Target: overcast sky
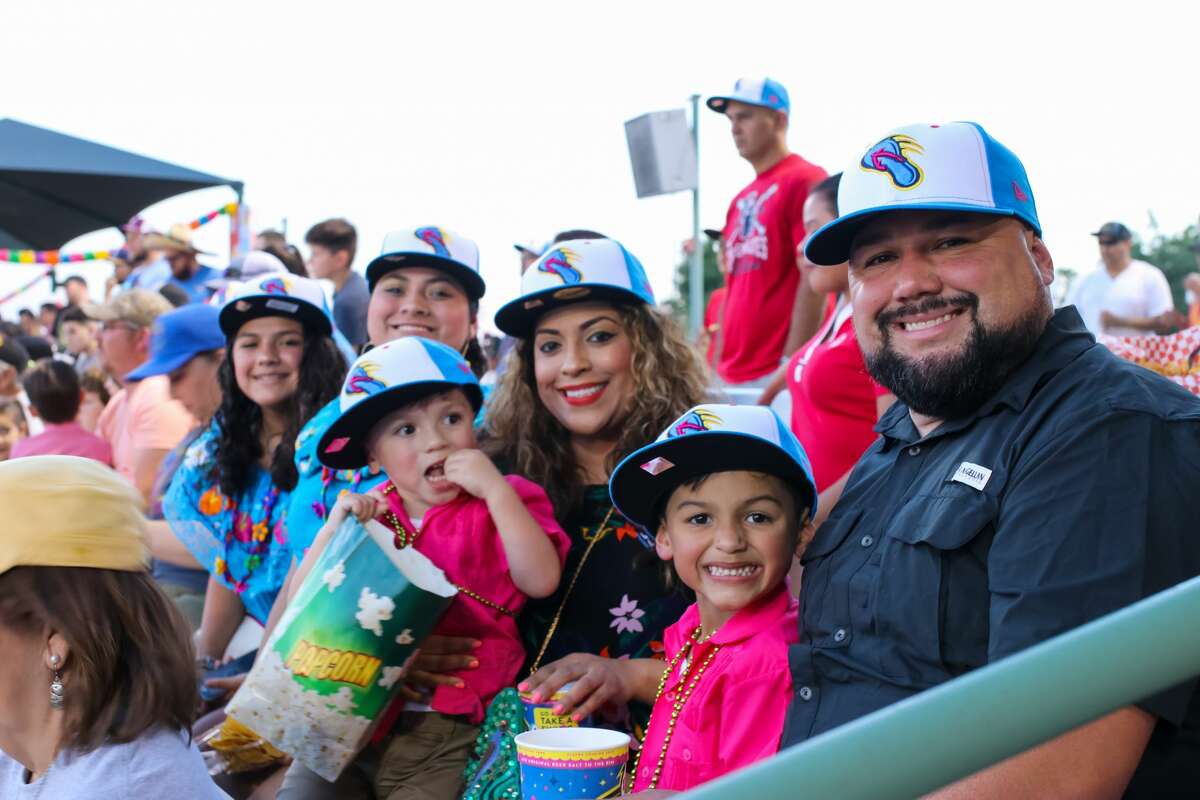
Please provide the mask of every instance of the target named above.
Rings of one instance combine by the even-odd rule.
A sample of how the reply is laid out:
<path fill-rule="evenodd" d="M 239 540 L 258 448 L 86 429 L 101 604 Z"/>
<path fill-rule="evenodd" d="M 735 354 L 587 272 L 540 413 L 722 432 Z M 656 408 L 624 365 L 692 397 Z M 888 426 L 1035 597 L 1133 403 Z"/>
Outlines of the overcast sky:
<path fill-rule="evenodd" d="M 476 239 L 489 289 L 483 305 L 483 324 L 519 287 L 515 241 L 542 241 L 561 228 L 590 226 L 620 240 L 644 261 L 659 299 L 669 296 L 680 244 L 691 232 L 691 195 L 636 199 L 622 122 L 647 111 L 683 107 L 690 94 L 726 93 L 739 75 L 770 75 L 785 84 L 792 97 L 790 148 L 833 172 L 846 166 L 868 145 L 900 124 L 968 119 L 979 122 L 1024 159 L 1049 245 L 1059 267 L 1090 269 L 1097 256 L 1091 231 L 1113 218 L 1148 236 L 1151 210 L 1166 233 L 1193 224 L 1200 209 L 1200 106 L 1195 61 L 1200 14 L 1192 3 L 908 2 L 801 3 L 703 2 L 504 3 L 210 2 L 185 4 L 112 0 L 98 3 L 43 1 L 5 6 L 0 115 L 244 181 L 255 229 L 287 223 L 289 238 L 301 246 L 306 227 L 328 216 L 347 216 L 360 230 L 360 271 L 392 228 L 433 223 Z M 702 108 L 700 167 L 704 226 L 721 227 L 728 202 L 753 173 L 735 154 L 724 117 Z M 148 220 L 161 227 L 194 218 L 233 199 L 229 190 L 213 189 L 173 198 L 147 210 Z M 117 246 L 121 237 L 111 228 L 67 243 L 67 251 Z M 228 223 L 220 219 L 198 232 L 200 246 L 217 251 L 227 247 Z M 3 264 L 0 294 L 36 274 L 34 268 Z M 0 309 L 6 317 L 46 296 L 41 286 Z M 97 294 L 111 267 L 102 263 L 87 273 Z"/>

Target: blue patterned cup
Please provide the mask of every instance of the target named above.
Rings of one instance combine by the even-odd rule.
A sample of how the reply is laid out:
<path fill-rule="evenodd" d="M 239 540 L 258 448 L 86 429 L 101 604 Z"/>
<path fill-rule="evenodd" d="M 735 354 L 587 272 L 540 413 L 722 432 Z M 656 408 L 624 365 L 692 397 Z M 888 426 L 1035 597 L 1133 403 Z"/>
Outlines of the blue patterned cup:
<path fill-rule="evenodd" d="M 629 736 L 625 733 L 599 728 L 564 727 L 528 731 L 515 737 L 519 765 L 523 800 L 549 800 L 613 798 L 619 796 L 629 753 Z"/>

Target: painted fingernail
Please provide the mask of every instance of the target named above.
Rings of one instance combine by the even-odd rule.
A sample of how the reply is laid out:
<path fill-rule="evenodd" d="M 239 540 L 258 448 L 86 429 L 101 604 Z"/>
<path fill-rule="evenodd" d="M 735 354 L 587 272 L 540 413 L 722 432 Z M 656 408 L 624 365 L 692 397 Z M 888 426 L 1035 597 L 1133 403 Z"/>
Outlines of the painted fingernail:
<path fill-rule="evenodd" d="M 465 683 L 461 680 L 456 682 L 456 688 L 457 688 L 461 689 L 465 687 Z"/>
<path fill-rule="evenodd" d="M 572 716 L 572 720 L 578 723 L 583 721 L 582 720 L 583 718 L 582 714 L 577 713 L 573 715 Z"/>
<path fill-rule="evenodd" d="M 477 649 L 481 647 L 483 643 L 482 641 L 476 640 L 473 643 L 472 647 L 473 649 Z"/>
<path fill-rule="evenodd" d="M 531 701 L 534 703 L 539 703 L 543 701 L 543 697 L 540 691 L 534 692 L 531 696 Z"/>
<path fill-rule="evenodd" d="M 553 713 L 557 715 L 561 715 L 564 710 L 563 704 L 555 704 L 552 709 Z"/>
<path fill-rule="evenodd" d="M 473 669 L 478 667 L 480 665 L 479 664 L 478 660 L 472 659 L 469 663 L 469 667 Z"/>

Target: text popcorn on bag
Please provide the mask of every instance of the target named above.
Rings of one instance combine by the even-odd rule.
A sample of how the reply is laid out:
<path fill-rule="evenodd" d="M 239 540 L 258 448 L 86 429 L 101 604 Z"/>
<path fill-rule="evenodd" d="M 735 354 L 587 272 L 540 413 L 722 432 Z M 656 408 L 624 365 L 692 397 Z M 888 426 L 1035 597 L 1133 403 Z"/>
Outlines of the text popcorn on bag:
<path fill-rule="evenodd" d="M 228 714 L 326 780 L 334 781 L 370 738 L 375 724 L 397 693 L 404 668 L 419 643 L 432 630 L 457 590 L 428 558 L 411 548 L 395 549 L 392 534 L 374 520 L 362 525 L 351 516 L 341 525 L 280 620 L 249 675 L 228 706 Z"/>

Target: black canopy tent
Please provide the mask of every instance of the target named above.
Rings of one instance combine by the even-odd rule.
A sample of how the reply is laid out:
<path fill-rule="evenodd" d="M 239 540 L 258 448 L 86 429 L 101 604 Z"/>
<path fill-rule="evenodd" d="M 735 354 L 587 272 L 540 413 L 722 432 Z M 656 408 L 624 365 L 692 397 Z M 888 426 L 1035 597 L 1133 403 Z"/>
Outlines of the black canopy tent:
<path fill-rule="evenodd" d="M 57 248 L 74 237 L 102 228 L 119 226 L 148 206 L 163 199 L 196 189 L 225 185 L 232 187 L 241 202 L 243 183 L 197 171 L 9 119 L 0 119 L 0 247 L 44 250 Z"/>

